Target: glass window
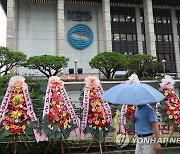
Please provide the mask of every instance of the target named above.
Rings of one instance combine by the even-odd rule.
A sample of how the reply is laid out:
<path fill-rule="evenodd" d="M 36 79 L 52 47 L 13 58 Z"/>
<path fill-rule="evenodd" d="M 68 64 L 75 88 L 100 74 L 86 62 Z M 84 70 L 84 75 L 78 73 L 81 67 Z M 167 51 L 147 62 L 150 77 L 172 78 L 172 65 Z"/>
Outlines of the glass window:
<path fill-rule="evenodd" d="M 120 23 L 121 22 L 125 22 L 125 18 L 124 15 L 120 15 L 119 18 Z"/>
<path fill-rule="evenodd" d="M 169 41 L 172 42 L 172 35 L 169 35 Z"/>
<path fill-rule="evenodd" d="M 132 16 L 132 22 L 135 22 L 135 18 L 136 17 Z"/>
<path fill-rule="evenodd" d="M 167 23 L 167 21 L 166 17 L 162 17 L 162 23 Z"/>
<path fill-rule="evenodd" d="M 163 39 L 162 35 L 157 35 L 158 42 L 159 41 L 163 41 Z"/>
<path fill-rule="evenodd" d="M 114 41 L 119 41 L 120 40 L 119 35 L 120 34 L 114 34 Z"/>
<path fill-rule="evenodd" d="M 167 23 L 171 23 L 170 17 L 167 17 Z"/>
<path fill-rule="evenodd" d="M 175 61 L 175 55 L 174 54 L 170 54 L 171 56 L 171 61 Z"/>
<path fill-rule="evenodd" d="M 113 21 L 118 21 L 118 15 L 113 15 Z"/>
<path fill-rule="evenodd" d="M 132 41 L 132 34 L 127 34 L 127 41 Z"/>
<path fill-rule="evenodd" d="M 129 16 L 126 16 L 126 22 L 131 22 L 131 16 L 127 15 Z"/>
<path fill-rule="evenodd" d="M 178 25 L 179 22 L 179 18 L 177 16 L 176 18 L 176 22 Z"/>
<path fill-rule="evenodd" d="M 164 41 L 169 42 L 169 35 L 164 35 Z"/>
<path fill-rule="evenodd" d="M 136 41 L 137 39 L 136 34 L 133 34 L 133 41 Z"/>
<path fill-rule="evenodd" d="M 170 54 L 165 54 L 165 59 L 166 61 L 170 61 Z"/>
<path fill-rule="evenodd" d="M 161 23 L 162 21 L 161 22 L 161 17 L 156 17 L 156 23 Z"/>
<path fill-rule="evenodd" d="M 159 54 L 159 61 L 161 61 L 165 58 L 164 55 L 165 54 Z"/>
<path fill-rule="evenodd" d="M 140 18 L 141 23 L 143 23 L 144 22 L 143 17 L 142 15 Z"/>
<path fill-rule="evenodd" d="M 142 34 L 142 41 L 145 41 L 145 36 L 146 35 Z"/>
<path fill-rule="evenodd" d="M 126 35 L 124 34 L 120 34 L 121 41 L 126 41 Z"/>

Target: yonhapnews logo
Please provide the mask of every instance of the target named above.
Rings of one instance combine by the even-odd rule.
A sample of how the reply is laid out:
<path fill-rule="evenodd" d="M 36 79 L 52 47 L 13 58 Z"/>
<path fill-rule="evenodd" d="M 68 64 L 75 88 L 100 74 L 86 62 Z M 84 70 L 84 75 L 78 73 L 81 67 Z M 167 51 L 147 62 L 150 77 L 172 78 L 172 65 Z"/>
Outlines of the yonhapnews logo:
<path fill-rule="evenodd" d="M 116 142 L 115 140 L 117 146 L 119 147 L 117 148 L 123 148 L 129 145 L 130 144 L 143 143 L 147 143 L 147 144 L 151 143 L 155 143 L 157 142 L 163 144 L 167 143 L 168 141 L 171 144 L 179 144 L 180 142 L 180 137 L 173 137 L 169 138 L 167 137 L 159 138 L 157 141 L 153 136 L 147 137 L 135 137 L 137 136 L 131 137 L 127 134 L 118 134 L 116 138 Z"/>

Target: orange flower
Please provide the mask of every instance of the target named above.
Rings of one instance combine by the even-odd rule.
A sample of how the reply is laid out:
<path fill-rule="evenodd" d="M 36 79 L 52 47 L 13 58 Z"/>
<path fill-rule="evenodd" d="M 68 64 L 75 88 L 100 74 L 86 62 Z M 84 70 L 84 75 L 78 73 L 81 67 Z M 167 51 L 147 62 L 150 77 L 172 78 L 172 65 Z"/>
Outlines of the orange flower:
<path fill-rule="evenodd" d="M 25 130 L 26 128 L 26 126 L 24 125 L 22 125 L 22 129 Z"/>

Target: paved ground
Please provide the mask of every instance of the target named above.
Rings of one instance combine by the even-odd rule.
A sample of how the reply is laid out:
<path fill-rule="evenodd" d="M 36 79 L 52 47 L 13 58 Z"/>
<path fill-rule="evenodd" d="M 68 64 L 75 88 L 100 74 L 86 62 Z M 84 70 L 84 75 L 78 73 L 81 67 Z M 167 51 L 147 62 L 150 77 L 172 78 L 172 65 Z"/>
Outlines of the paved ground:
<path fill-rule="evenodd" d="M 169 147 L 167 148 L 163 148 L 163 150 L 161 154 L 180 154 L 180 148 L 176 147 Z M 135 153 L 134 150 L 117 150 L 115 151 L 106 151 L 108 152 L 103 151 L 103 154 L 111 154 L 109 153 L 114 154 L 134 154 Z M 89 152 L 89 154 L 99 154 L 99 152 Z M 74 154 L 78 154 L 80 153 L 72 153 Z M 86 153 L 82 153 L 80 154 L 85 154 Z"/>

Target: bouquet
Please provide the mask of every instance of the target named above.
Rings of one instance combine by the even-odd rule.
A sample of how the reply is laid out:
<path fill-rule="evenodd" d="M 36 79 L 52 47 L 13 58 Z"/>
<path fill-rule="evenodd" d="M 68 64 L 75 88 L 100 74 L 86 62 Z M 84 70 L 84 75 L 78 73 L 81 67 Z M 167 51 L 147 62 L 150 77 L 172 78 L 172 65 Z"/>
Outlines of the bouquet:
<path fill-rule="evenodd" d="M 30 125 L 32 121 L 37 121 L 36 115 L 35 115 L 31 101 L 29 94 L 28 87 L 26 83 L 24 78 L 20 76 L 15 76 L 10 79 L 9 86 L 7 90 L 0 108 L 0 128 L 1 126 L 0 133 L 0 137 L 4 137 L 8 136 L 12 134 L 26 133 L 30 133 L 32 129 L 31 125 Z"/>
<path fill-rule="evenodd" d="M 175 93 L 173 83 L 174 85 L 174 81 L 171 76 L 166 75 L 165 78 L 166 79 L 162 79 L 162 83 L 160 85 L 160 90 L 164 91 L 165 99 L 166 102 L 160 105 L 159 108 L 160 111 L 162 115 L 163 119 L 163 121 L 169 125 L 173 125 L 175 128 L 179 130 L 180 128 L 180 101 L 178 97 L 177 97 Z"/>
<path fill-rule="evenodd" d="M 101 98 L 101 96 L 103 92 L 99 79 L 96 77 L 90 76 L 85 79 L 86 85 L 83 95 L 84 95 L 82 102 L 81 101 L 82 107 L 82 111 L 81 120 L 82 118 L 81 125 L 81 137 L 84 138 L 83 134 L 91 133 L 94 139 L 98 140 L 100 141 L 105 139 L 109 132 L 113 132 L 114 130 L 114 128 L 112 126 L 112 119 L 111 110 L 108 103 L 103 101 Z"/>
<path fill-rule="evenodd" d="M 49 78 L 49 82 L 48 87 L 46 92 L 46 96 L 45 101 L 43 115 L 43 124 L 42 128 L 44 133 L 51 139 L 68 138 L 70 135 L 71 131 L 77 128 L 78 126 L 78 121 L 72 105 L 64 87 L 64 85 L 60 78 L 54 76 Z"/>

